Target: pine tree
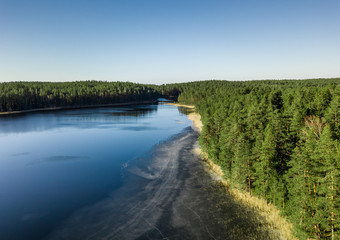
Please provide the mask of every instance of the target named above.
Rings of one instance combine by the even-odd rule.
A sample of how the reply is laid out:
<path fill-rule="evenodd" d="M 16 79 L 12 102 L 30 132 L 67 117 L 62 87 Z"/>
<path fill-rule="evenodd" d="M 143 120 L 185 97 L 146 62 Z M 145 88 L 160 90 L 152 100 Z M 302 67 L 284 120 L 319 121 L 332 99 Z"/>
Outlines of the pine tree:
<path fill-rule="evenodd" d="M 239 189 L 246 190 L 250 190 L 249 187 L 249 182 L 248 182 L 252 175 L 250 159 L 251 157 L 251 146 L 249 140 L 246 135 L 245 133 L 241 133 L 237 138 L 234 145 L 233 152 L 234 150 L 234 155 L 232 167 L 231 172 L 231 184 Z"/>
<path fill-rule="evenodd" d="M 306 238 L 308 233 L 313 232 L 313 226 L 309 221 L 314 216 L 313 209 L 313 176 L 311 164 L 311 154 L 312 154 L 316 144 L 316 139 L 313 130 L 306 128 L 302 129 L 303 134 L 298 146 L 294 149 L 291 160 L 288 164 L 290 167 L 286 176 L 288 185 L 289 200 L 287 209 L 285 211 L 291 220 L 296 223 L 296 227 L 297 235 L 302 238 Z"/>
<path fill-rule="evenodd" d="M 334 89 L 333 98 L 325 114 L 325 117 L 326 121 L 330 124 L 333 133 L 338 140 L 340 140 L 340 85 L 339 85 Z"/>
<path fill-rule="evenodd" d="M 317 225 L 319 225 L 321 238 L 328 238 L 335 239 L 335 235 L 338 230 L 336 226 L 339 226 L 339 212 L 340 202 L 338 198 L 339 184 L 340 174 L 339 170 L 340 152 L 337 150 L 338 142 L 333 140 L 330 127 L 326 125 L 316 145 L 315 151 L 312 157 L 312 161 L 316 180 L 315 187 L 318 190 L 316 198 L 317 204 L 317 212 L 314 218 Z"/>
<path fill-rule="evenodd" d="M 259 196 L 261 196 L 272 202 L 273 198 L 272 194 L 276 191 L 272 188 L 275 181 L 274 176 L 275 178 L 275 171 L 274 164 L 276 156 L 275 143 L 275 138 L 273 126 L 270 124 L 268 124 L 265 130 L 264 139 L 262 145 L 260 149 L 260 155 L 258 161 L 255 162 L 254 167 L 256 171 L 255 176 L 255 180 L 254 184 L 255 188 L 255 193 Z"/>

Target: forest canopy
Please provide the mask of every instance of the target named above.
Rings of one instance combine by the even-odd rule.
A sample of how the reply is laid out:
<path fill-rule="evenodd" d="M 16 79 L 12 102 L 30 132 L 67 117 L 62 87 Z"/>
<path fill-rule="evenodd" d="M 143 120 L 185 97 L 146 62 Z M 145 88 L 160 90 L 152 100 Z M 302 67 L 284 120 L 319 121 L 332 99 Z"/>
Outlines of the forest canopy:
<path fill-rule="evenodd" d="M 278 207 L 281 211 L 295 226 L 295 234 L 301 239 L 338 239 L 339 235 L 340 145 L 340 79 L 312 79 L 314 80 L 284 81 L 261 81 L 239 82 L 215 81 L 195 82 L 183 85 L 178 100 L 183 103 L 195 105 L 201 116 L 203 127 L 200 139 L 200 145 L 212 161 L 222 167 L 226 177 L 234 187 L 265 199 Z"/>
<path fill-rule="evenodd" d="M 102 104 L 108 104 L 141 101 L 157 99 L 159 95 L 155 88 L 150 85 L 138 84 L 127 82 L 115 82 L 93 81 L 81 81 L 79 82 L 16 82 L 0 83 L 0 112 L 4 112 L 19 111 L 40 108 L 49 108 L 71 106 L 95 105 Z"/>

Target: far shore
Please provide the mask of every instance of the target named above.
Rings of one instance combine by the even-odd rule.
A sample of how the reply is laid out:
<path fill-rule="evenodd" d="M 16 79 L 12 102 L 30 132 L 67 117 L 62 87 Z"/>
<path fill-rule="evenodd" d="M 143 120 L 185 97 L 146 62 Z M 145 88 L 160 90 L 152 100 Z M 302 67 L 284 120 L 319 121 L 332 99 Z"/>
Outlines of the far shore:
<path fill-rule="evenodd" d="M 158 100 L 154 100 L 150 101 L 142 101 L 126 102 L 109 104 L 105 104 L 85 105 L 65 106 L 58 107 L 44 108 L 39 108 L 24 110 L 18 111 L 4 112 L 0 112 L 0 116 L 3 115 L 11 115 L 29 113 L 34 112 L 53 111 L 60 110 L 75 109 L 90 108 L 105 107 L 124 106 L 132 105 L 149 104 L 156 103 L 157 101 Z"/>

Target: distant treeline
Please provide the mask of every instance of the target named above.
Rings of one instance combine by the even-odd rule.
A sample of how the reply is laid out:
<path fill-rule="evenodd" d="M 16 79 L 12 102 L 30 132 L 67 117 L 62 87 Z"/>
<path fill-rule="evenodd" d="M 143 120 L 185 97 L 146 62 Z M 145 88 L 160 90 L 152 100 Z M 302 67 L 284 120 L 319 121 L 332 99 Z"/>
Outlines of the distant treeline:
<path fill-rule="evenodd" d="M 157 99 L 160 95 L 157 89 L 152 85 L 146 85 L 127 82 L 113 82 L 91 81 L 83 81 L 79 82 L 16 82 L 0 83 L 0 112 L 6 112 L 26 110 L 41 108 L 88 105 L 107 104 L 151 100 Z"/>
<path fill-rule="evenodd" d="M 171 86 L 180 92 L 178 100 L 183 103 L 194 104 L 202 116 L 203 128 L 200 138 L 200 145 L 212 161 L 221 166 L 232 186 L 263 198 L 277 206 L 281 211 L 295 226 L 295 234 L 302 239 L 310 238 L 317 239 L 339 239 L 340 176 L 340 79 L 316 79 L 308 80 L 231 82 L 225 81 L 211 81 L 195 82 Z"/>

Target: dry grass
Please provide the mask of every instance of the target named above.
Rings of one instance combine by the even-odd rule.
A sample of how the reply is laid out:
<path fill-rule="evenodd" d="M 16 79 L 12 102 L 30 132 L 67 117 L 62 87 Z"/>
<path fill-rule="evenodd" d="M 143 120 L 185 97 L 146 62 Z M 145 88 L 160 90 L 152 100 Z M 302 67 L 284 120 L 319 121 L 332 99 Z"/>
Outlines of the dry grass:
<path fill-rule="evenodd" d="M 195 153 L 201 156 L 204 161 L 207 168 L 215 175 L 214 179 L 215 179 L 224 186 L 226 191 L 238 202 L 253 210 L 262 217 L 265 221 L 264 225 L 268 228 L 268 230 L 281 236 L 280 239 L 293 240 L 297 240 L 297 238 L 293 236 L 292 231 L 292 224 L 286 221 L 286 219 L 280 215 L 279 211 L 274 205 L 267 203 L 267 201 L 251 195 L 247 192 L 244 192 L 230 187 L 228 180 L 224 178 L 223 170 L 218 165 L 214 164 L 211 160 L 207 158 L 207 154 L 203 152 L 199 147 L 194 149 Z M 203 126 L 198 113 L 188 113 L 188 118 L 193 121 L 194 126 L 196 127 L 199 132 L 201 132 Z M 172 105 L 194 109 L 194 106 L 189 105 L 175 104 L 170 104 Z"/>
<path fill-rule="evenodd" d="M 188 105 L 175 103 L 166 103 L 167 105 L 171 105 L 180 107 L 184 107 L 192 109 L 196 108 L 192 105 Z"/>
<path fill-rule="evenodd" d="M 198 131 L 200 133 L 202 130 L 203 125 L 201 121 L 201 117 L 198 113 L 192 112 L 194 113 L 189 113 L 188 115 L 188 119 L 191 120 Z"/>
<path fill-rule="evenodd" d="M 292 233 L 292 229 L 293 225 L 286 221 L 286 219 L 280 215 L 279 210 L 274 205 L 270 204 L 265 200 L 251 195 L 247 192 L 244 192 L 237 189 L 231 188 L 228 180 L 224 178 L 223 170 L 217 165 L 207 158 L 205 153 L 201 153 L 202 158 L 208 167 L 210 171 L 214 173 L 219 176 L 218 181 L 224 186 L 226 191 L 237 201 L 243 204 L 247 207 L 253 210 L 258 214 L 263 217 L 265 221 L 264 223 L 271 232 L 278 233 L 281 237 L 281 239 L 292 240 L 297 240 Z M 196 154 L 200 152 L 199 150 L 195 150 Z"/>
<path fill-rule="evenodd" d="M 285 218 L 281 216 L 278 209 L 273 205 L 268 203 L 263 199 L 253 196 L 246 192 L 242 192 L 236 189 L 228 188 L 228 192 L 237 200 L 243 203 L 254 210 L 265 219 L 267 223 L 269 228 L 273 231 L 279 231 L 283 239 L 296 239 L 292 233 L 292 224 L 288 223 Z"/>

